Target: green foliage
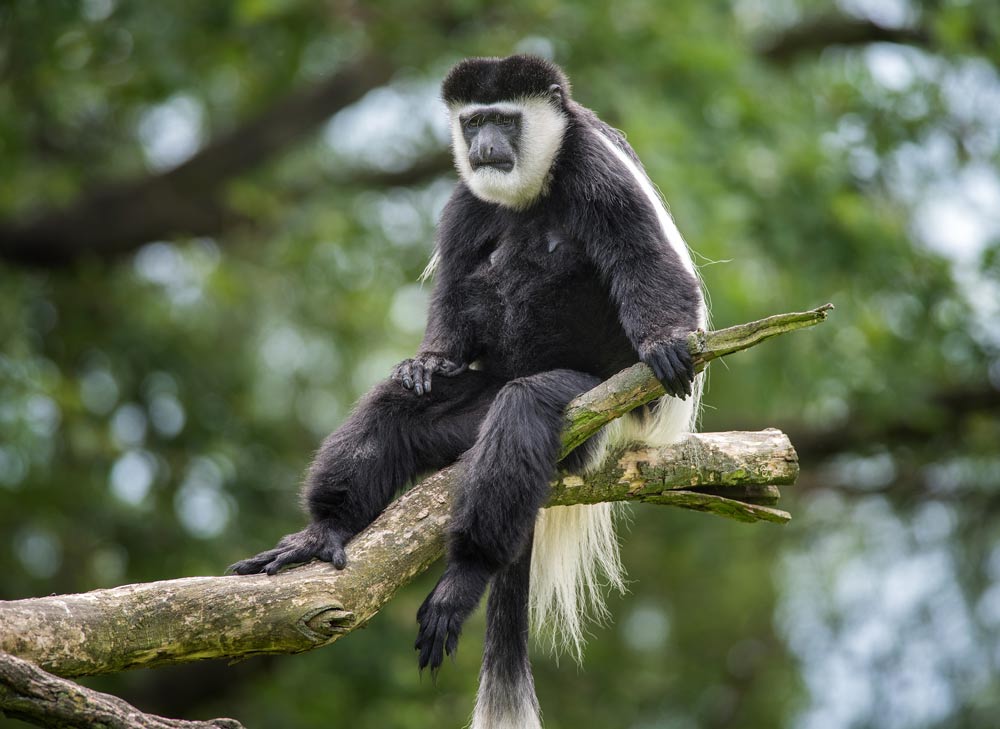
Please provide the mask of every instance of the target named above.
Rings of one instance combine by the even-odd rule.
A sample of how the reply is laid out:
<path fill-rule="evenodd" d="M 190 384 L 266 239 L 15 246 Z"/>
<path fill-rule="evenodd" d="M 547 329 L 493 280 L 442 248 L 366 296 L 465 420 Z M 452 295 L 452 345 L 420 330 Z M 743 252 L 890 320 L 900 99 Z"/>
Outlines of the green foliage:
<path fill-rule="evenodd" d="M 571 74 L 575 97 L 628 134 L 702 264 L 716 327 L 834 301 L 831 323 L 713 365 L 704 428 L 782 426 L 803 449 L 802 495 L 783 489 L 794 525 L 748 527 L 685 512 L 638 508 L 623 538 L 633 593 L 615 604 L 615 626 L 596 630 L 584 670 L 537 655 L 538 687 L 549 727 L 990 727 L 1000 707 L 1000 590 L 998 417 L 1000 289 L 998 9 L 992 1 L 844 5 L 891 25 L 905 22 L 928 30 L 921 43 L 816 47 L 784 65 L 769 63 L 759 51 L 777 30 L 830 10 L 826 2 L 563 2 L 548 0 L 347 3 L 233 2 L 21 1 L 0 5 L 0 219 L 25 221 L 103 185 L 138 179 L 168 168 L 297 88 L 316 84 L 364 51 L 375 50 L 395 67 L 394 81 L 250 172 L 210 191 L 240 219 L 214 238 L 165 238 L 111 262 L 85 257 L 69 270 L 0 269 L 0 599 L 188 575 L 213 574 L 301 524 L 294 491 L 311 452 L 361 394 L 419 342 L 427 290 L 415 282 L 431 250 L 435 215 L 451 187 L 447 169 L 400 188 L 363 183 L 364 174 L 398 171 L 444 147 L 447 131 L 433 97 L 439 77 L 458 57 L 523 50 L 551 54 Z M 402 595 L 369 626 L 328 651 L 212 669 L 217 691 L 198 692 L 205 667 L 127 675 L 95 683 L 171 715 L 233 715 L 253 727 L 301 727 L 350 722 L 355 728 L 458 726 L 471 709 L 482 632 L 481 615 L 468 626 L 456 666 L 446 666 L 437 687 L 419 677 L 409 648 L 426 582 Z"/>

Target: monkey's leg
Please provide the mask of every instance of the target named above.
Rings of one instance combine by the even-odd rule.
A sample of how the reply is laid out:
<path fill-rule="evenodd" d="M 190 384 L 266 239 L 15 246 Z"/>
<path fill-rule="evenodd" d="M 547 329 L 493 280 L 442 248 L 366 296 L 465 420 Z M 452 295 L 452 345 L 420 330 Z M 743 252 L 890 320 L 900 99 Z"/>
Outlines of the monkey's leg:
<path fill-rule="evenodd" d="M 323 442 L 311 466 L 303 489 L 303 500 L 313 521 L 304 530 L 283 537 L 274 548 L 230 566 L 230 570 L 239 574 L 274 573 L 287 565 L 319 559 L 343 568 L 346 563 L 345 543 L 368 525 L 384 508 L 395 494 L 421 472 L 441 468 L 451 463 L 473 444 L 480 424 L 501 383 L 483 373 L 471 371 L 452 377 L 436 378 L 433 392 L 419 395 L 390 380 L 380 383 L 364 397 L 347 420 Z"/>
<path fill-rule="evenodd" d="M 510 381 L 500 390 L 481 426 L 476 443 L 462 459 L 465 465 L 461 488 L 456 501 L 449 530 L 448 567 L 418 613 L 419 630 L 415 648 L 420 652 L 419 665 L 437 670 L 446 654 L 454 653 L 463 622 L 479 602 L 492 575 L 521 555 L 529 541 L 538 509 L 544 504 L 560 447 L 564 408 L 575 396 L 599 384 L 599 378 L 571 370 L 554 370 Z"/>

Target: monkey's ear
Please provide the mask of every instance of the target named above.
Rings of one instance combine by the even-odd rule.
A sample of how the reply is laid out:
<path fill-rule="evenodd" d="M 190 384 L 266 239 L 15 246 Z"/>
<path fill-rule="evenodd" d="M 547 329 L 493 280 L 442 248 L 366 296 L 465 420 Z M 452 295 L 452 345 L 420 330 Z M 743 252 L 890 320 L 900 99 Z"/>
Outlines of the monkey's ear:
<path fill-rule="evenodd" d="M 550 97 L 562 107 L 565 103 L 565 96 L 562 87 L 558 84 L 552 84 L 549 88 Z"/>

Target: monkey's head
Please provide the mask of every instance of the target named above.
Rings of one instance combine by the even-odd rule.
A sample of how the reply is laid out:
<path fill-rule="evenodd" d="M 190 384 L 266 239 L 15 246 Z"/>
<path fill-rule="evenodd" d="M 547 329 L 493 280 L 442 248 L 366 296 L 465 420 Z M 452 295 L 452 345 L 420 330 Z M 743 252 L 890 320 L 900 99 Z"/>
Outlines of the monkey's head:
<path fill-rule="evenodd" d="M 558 66 L 542 58 L 525 55 L 517 55 L 504 58 L 471 58 L 458 63 L 443 81 L 442 93 L 451 115 L 453 153 L 458 172 L 473 193 L 482 200 L 517 209 L 524 208 L 547 191 L 553 163 L 561 145 L 567 124 L 565 105 L 569 97 L 569 81 Z"/>

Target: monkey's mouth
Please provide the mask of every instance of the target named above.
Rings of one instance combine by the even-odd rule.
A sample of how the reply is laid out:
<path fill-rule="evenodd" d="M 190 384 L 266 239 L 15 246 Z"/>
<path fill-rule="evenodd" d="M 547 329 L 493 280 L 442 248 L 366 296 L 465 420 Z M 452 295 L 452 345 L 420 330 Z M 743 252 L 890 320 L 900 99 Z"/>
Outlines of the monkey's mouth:
<path fill-rule="evenodd" d="M 486 161 L 470 161 L 470 165 L 474 172 L 484 168 L 494 169 L 501 172 L 508 173 L 512 171 L 514 167 L 514 162 L 510 160 L 500 159 L 493 159 Z"/>

